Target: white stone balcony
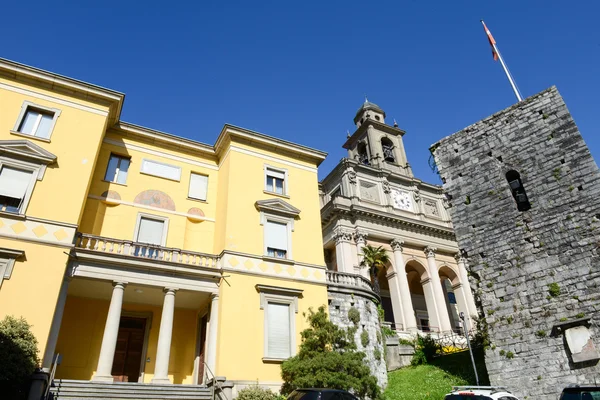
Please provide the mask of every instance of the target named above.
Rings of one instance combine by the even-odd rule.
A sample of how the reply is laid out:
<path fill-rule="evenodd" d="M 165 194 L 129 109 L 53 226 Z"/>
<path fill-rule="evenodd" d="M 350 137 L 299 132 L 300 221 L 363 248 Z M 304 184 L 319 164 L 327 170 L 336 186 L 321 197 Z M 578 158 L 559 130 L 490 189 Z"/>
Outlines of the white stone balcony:
<path fill-rule="evenodd" d="M 167 247 L 97 236 L 85 233 L 78 233 L 76 239 L 75 248 L 108 255 L 122 256 L 140 259 L 140 260 L 182 264 L 189 266 L 193 266 L 213 268 L 219 268 L 219 258 L 215 255 Z"/>

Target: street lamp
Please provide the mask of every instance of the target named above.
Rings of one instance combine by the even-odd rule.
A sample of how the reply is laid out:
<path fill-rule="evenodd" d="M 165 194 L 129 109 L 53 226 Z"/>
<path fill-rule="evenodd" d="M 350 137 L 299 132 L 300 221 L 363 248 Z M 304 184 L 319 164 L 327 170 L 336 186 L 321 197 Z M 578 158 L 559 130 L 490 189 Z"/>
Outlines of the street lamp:
<path fill-rule="evenodd" d="M 467 330 L 465 320 L 465 316 L 464 312 L 460 312 L 459 317 L 462 321 L 463 330 L 465 335 L 470 354 L 471 359 L 475 376 L 477 386 L 479 386 L 479 380 L 475 362 L 472 350 L 470 343 L 469 335 Z"/>

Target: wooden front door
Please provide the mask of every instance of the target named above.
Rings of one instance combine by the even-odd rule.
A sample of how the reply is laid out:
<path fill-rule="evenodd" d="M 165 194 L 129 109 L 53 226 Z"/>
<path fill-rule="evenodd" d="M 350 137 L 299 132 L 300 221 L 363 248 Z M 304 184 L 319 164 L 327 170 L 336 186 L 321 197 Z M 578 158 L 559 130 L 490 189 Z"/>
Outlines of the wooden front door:
<path fill-rule="evenodd" d="M 112 369 L 112 374 L 115 381 L 122 382 L 138 382 L 142 360 L 142 353 L 144 342 L 146 323 L 146 318 L 125 317 L 121 317 L 114 359 Z"/>
<path fill-rule="evenodd" d="M 204 383 L 203 382 L 205 371 L 205 365 L 204 367 L 205 359 L 205 353 L 206 331 L 208 319 L 208 314 L 201 318 L 199 327 L 200 331 L 200 335 L 198 345 L 198 354 L 199 362 L 198 373 L 197 380 L 198 378 L 198 384 Z"/>

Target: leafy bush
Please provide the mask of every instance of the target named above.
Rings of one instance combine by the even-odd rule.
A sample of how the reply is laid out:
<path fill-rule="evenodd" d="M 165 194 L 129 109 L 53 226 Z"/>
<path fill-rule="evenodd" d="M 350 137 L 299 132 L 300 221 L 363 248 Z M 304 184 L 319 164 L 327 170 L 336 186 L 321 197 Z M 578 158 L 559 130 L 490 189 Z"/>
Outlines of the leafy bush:
<path fill-rule="evenodd" d="M 425 336 L 419 336 L 417 340 L 417 348 L 422 351 L 428 363 L 430 363 L 436 355 L 440 354 L 441 350 L 441 346 L 429 335 Z"/>
<path fill-rule="evenodd" d="M 243 400 L 278 400 L 279 395 L 266 388 L 257 385 L 253 385 L 245 388 L 239 391 L 236 399 Z"/>
<path fill-rule="evenodd" d="M 325 310 L 325 306 L 321 306 L 316 313 L 311 309 L 308 316 L 309 328 L 301 332 L 302 340 L 298 354 L 283 362 L 281 369 L 281 375 L 284 382 L 280 392 L 286 396 L 298 387 L 319 387 L 348 390 L 360 398 L 380 399 L 381 394 L 377 382 L 365 360 L 365 353 L 357 351 L 357 346 L 347 330 L 342 329 L 330 321 Z"/>
<path fill-rule="evenodd" d="M 417 366 L 420 365 L 427 364 L 427 360 L 424 353 L 421 349 L 416 349 L 410 364 L 413 366 Z"/>
<path fill-rule="evenodd" d="M 11 316 L 7 316 L 4 320 L 0 321 L 0 365 L 0 391 L 2 398 L 19 399 L 26 398 L 29 386 L 29 379 L 39 362 L 38 357 L 37 340 L 30 329 L 31 327 L 24 318 L 17 319 Z"/>
<path fill-rule="evenodd" d="M 397 335 L 397 334 L 394 330 L 387 326 L 382 326 L 381 331 L 384 337 L 393 337 Z"/>
<path fill-rule="evenodd" d="M 368 346 L 370 340 L 369 339 L 369 335 L 367 331 L 365 330 L 363 330 L 361 334 L 361 343 L 363 347 L 367 347 L 367 344 Z"/>
<path fill-rule="evenodd" d="M 348 319 L 356 325 L 360 322 L 360 314 L 359 310 L 354 307 L 351 307 L 348 311 Z"/>

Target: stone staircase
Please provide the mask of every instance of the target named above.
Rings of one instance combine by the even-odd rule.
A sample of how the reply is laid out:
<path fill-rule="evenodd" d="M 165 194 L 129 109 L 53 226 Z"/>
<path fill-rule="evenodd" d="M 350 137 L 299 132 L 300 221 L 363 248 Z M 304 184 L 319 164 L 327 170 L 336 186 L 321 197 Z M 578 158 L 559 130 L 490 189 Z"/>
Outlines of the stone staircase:
<path fill-rule="evenodd" d="M 106 383 L 62 379 L 64 380 L 55 380 L 50 390 L 50 394 L 49 399 L 58 400 L 97 400 L 101 399 L 120 400 L 166 400 L 170 399 L 185 400 L 211 400 L 211 389 L 204 386 L 194 385 L 176 385 L 140 383 L 126 383 L 122 382 Z"/>

